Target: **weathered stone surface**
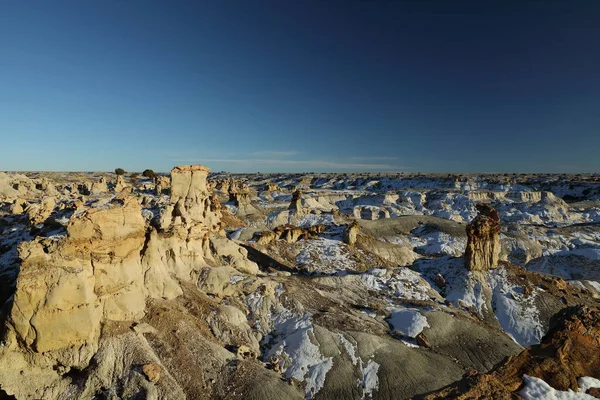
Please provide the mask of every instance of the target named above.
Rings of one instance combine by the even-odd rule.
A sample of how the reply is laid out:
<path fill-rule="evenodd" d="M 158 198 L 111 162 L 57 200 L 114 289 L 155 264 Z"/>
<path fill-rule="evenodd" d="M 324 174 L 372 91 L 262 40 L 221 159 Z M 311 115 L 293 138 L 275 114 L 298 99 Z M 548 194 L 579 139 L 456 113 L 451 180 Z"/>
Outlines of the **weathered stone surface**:
<path fill-rule="evenodd" d="M 220 229 L 220 210 L 211 207 L 210 194 L 207 186 L 206 179 L 209 169 L 201 165 L 192 165 L 190 166 L 179 166 L 174 168 L 171 172 L 171 191 L 170 202 L 161 218 L 161 228 L 166 230 L 180 225 L 188 228 L 201 223 L 208 231 L 216 231 Z"/>
<path fill-rule="evenodd" d="M 52 212 L 56 204 L 56 201 L 54 197 L 45 197 L 38 203 L 33 203 L 28 205 L 24 210 L 29 220 L 32 225 L 37 225 L 44 222 L 48 218 Z"/>
<path fill-rule="evenodd" d="M 56 244 L 41 238 L 35 241 L 21 243 L 18 256 L 23 260 L 10 316 L 10 322 L 18 340 L 27 347 L 37 352 L 42 352 L 80 345 L 94 345 L 99 333 L 101 317 L 110 320 L 124 320 L 141 318 L 144 308 L 143 278 L 139 255 L 144 243 L 144 222 L 136 199 L 128 199 L 123 206 L 113 204 L 105 208 L 90 209 L 70 221 L 67 228 L 67 237 Z"/>
<path fill-rule="evenodd" d="M 298 214 L 303 214 L 304 210 L 302 204 L 302 192 L 301 190 L 297 190 L 292 193 L 292 199 L 290 204 L 288 208 L 289 210 L 293 210 Z"/>
<path fill-rule="evenodd" d="M 28 205 L 27 201 L 19 198 L 18 198 L 13 201 L 13 202 L 9 209 L 12 214 L 21 214 L 24 212 Z"/>
<path fill-rule="evenodd" d="M 346 243 L 351 245 L 355 244 L 357 239 L 360 228 L 359 224 L 356 221 L 352 223 L 348 225 L 347 225 L 343 232 L 342 236 L 342 240 Z"/>
<path fill-rule="evenodd" d="M 267 182 L 264 186 L 263 190 L 266 191 L 281 191 L 281 188 L 276 184 L 271 182 Z"/>
<path fill-rule="evenodd" d="M 166 193 L 170 186 L 170 177 L 158 175 L 154 177 L 154 193 L 157 195 L 161 195 L 166 194 Z"/>
<path fill-rule="evenodd" d="M 97 181 L 92 183 L 90 190 L 90 193 L 95 195 L 99 194 L 103 194 L 108 192 L 107 181 L 106 183 L 106 178 L 102 177 Z"/>
<path fill-rule="evenodd" d="M 126 183 L 123 175 L 117 175 L 114 187 L 114 191 L 117 193 L 119 193 L 123 191 L 128 185 Z"/>
<path fill-rule="evenodd" d="M 478 216 L 466 227 L 467 235 L 467 243 L 465 255 L 465 262 L 468 269 L 474 271 L 484 271 L 497 267 L 500 253 L 500 243 L 499 238 L 500 228 L 500 219 L 496 210 L 492 207 L 486 204 L 477 204 Z"/>
<path fill-rule="evenodd" d="M 142 370 L 144 374 L 150 382 L 155 383 L 159 381 L 160 379 L 160 368 L 157 364 L 151 363 L 150 363 L 143 365 Z"/>

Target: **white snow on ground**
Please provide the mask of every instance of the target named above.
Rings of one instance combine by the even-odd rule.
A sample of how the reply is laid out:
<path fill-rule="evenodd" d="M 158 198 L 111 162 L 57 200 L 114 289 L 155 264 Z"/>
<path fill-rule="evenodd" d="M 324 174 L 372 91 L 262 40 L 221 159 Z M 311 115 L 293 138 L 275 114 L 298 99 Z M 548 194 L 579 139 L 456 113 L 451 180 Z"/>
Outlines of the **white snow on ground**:
<path fill-rule="evenodd" d="M 341 333 L 340 334 L 339 332 L 338 337 L 341 343 L 344 347 L 347 353 L 351 360 L 353 365 L 357 365 L 358 359 L 355 353 L 355 349 L 353 344 Z"/>
<path fill-rule="evenodd" d="M 465 252 L 466 244 L 466 238 L 456 238 L 442 232 L 433 232 L 421 237 L 427 242 L 413 250 L 429 255 L 441 255 L 460 256 Z"/>
<path fill-rule="evenodd" d="M 236 283 L 241 281 L 245 279 L 246 278 L 245 276 L 233 275 L 230 278 L 231 285 L 232 284 L 236 284 Z"/>
<path fill-rule="evenodd" d="M 421 314 L 418 310 L 412 309 L 395 309 L 391 314 L 387 322 L 395 333 L 412 338 L 414 338 L 423 331 L 424 328 L 429 327 L 426 317 Z"/>
<path fill-rule="evenodd" d="M 361 280 L 369 290 L 386 291 L 389 296 L 413 300 L 430 300 L 432 291 L 427 281 L 421 278 L 420 274 L 405 267 L 394 268 L 392 273 L 388 275 L 388 270 L 375 268 L 365 272 L 360 275 Z"/>
<path fill-rule="evenodd" d="M 385 269 L 375 268 L 365 272 L 360 275 L 360 279 L 365 285 L 369 290 L 382 290 L 385 286 L 387 270 Z"/>
<path fill-rule="evenodd" d="M 600 283 L 595 281 L 586 280 L 586 284 L 587 283 L 593 287 L 599 294 L 600 292 Z"/>
<path fill-rule="evenodd" d="M 321 237 L 312 240 L 303 242 L 303 248 L 296 257 L 296 264 L 298 267 L 313 273 L 331 274 L 348 269 L 352 269 L 355 265 L 348 253 L 343 251 L 344 247 L 346 246 L 343 242 L 336 240 Z"/>
<path fill-rule="evenodd" d="M 223 206 L 225 206 L 231 214 L 236 215 L 237 211 L 238 211 L 238 207 L 232 204 L 224 203 Z"/>
<path fill-rule="evenodd" d="M 594 260 L 600 260 L 600 248 L 577 248 L 577 249 L 565 251 L 561 251 L 554 254 L 560 256 L 577 255 L 582 256 Z M 599 245 L 600 247 L 600 244 L 596 244 Z"/>
<path fill-rule="evenodd" d="M 579 391 L 584 393 L 590 388 L 600 388 L 600 379 L 597 379 L 593 377 L 582 377 L 578 379 L 578 380 Z"/>
<path fill-rule="evenodd" d="M 334 218 L 332 214 L 307 214 L 300 219 L 297 224 L 300 227 L 307 228 L 312 226 L 321 224 L 330 225 L 334 224 Z"/>
<path fill-rule="evenodd" d="M 454 259 L 445 257 L 432 260 L 421 259 L 416 261 L 415 265 L 433 286 L 435 281 L 435 276 L 438 272 L 445 278 L 446 286 L 441 292 L 448 301 L 459 307 L 472 307 L 482 316 L 487 310 L 485 290 L 491 290 L 492 294 L 491 302 L 494 313 L 504 331 L 516 342 L 523 346 L 527 346 L 539 343 L 544 332 L 539 316 L 539 311 L 536 307 L 535 302 L 539 289 L 535 290 L 527 296 L 523 293 L 523 289 L 509 281 L 506 269 L 501 266 L 490 272 L 487 281 L 477 278 L 474 273 L 465 269 L 463 265 L 464 261 L 461 257 Z"/>
<path fill-rule="evenodd" d="M 590 387 L 600 387 L 600 381 L 593 378 L 580 378 L 578 383 L 591 383 L 590 379 L 596 381 L 592 384 L 599 384 L 598 386 L 588 386 L 583 390 L 576 392 L 571 390 L 565 391 L 560 391 L 553 388 L 543 380 L 538 378 L 526 375 L 523 375 L 523 379 L 525 383 L 524 388 L 518 393 L 526 400 L 538 400 L 542 399 L 549 400 L 595 400 L 595 397 L 585 393 L 585 390 Z"/>
<path fill-rule="evenodd" d="M 516 342 L 525 347 L 536 344 L 539 344 L 544 332 L 539 316 L 539 311 L 535 305 L 535 298 L 539 289 L 526 296 L 521 288 L 513 284 L 508 280 L 506 270 L 503 266 L 491 271 L 489 279 L 490 285 L 493 291 L 492 304 L 495 314 L 503 330 Z"/>
<path fill-rule="evenodd" d="M 431 299 L 430 292 L 431 288 L 427 282 L 416 272 L 408 268 L 401 268 L 403 267 L 394 269 L 392 276 L 386 281 L 387 287 L 393 290 L 393 296 L 413 300 L 427 300 Z"/>
<path fill-rule="evenodd" d="M 453 258 L 445 256 L 434 259 L 420 259 L 416 261 L 414 265 L 429 282 L 435 288 L 435 278 L 438 273 L 442 275 L 446 281 L 445 289 L 439 288 L 439 290 L 446 299 L 457 307 L 470 307 L 474 309 L 481 315 L 487 310 L 485 299 L 483 295 L 483 287 L 482 282 L 475 278 L 473 273 L 464 268 L 464 260 L 461 258 Z"/>
<path fill-rule="evenodd" d="M 232 232 L 228 235 L 229 239 L 235 240 L 239 240 L 239 238 L 241 234 L 246 228 L 240 228 Z"/>
<path fill-rule="evenodd" d="M 380 365 L 372 360 L 369 360 L 363 370 L 363 382 L 362 380 L 363 388 L 363 399 L 367 398 L 367 397 L 371 398 L 373 395 L 373 391 L 378 390 L 379 386 L 379 380 L 377 374 Z"/>
<path fill-rule="evenodd" d="M 324 386 L 326 374 L 333 367 L 333 357 L 322 357 L 318 346 L 311 341 L 311 337 L 314 337 L 313 326 L 308 315 L 298 316 L 285 309 L 280 313 L 274 315 L 274 327 L 266 339 L 270 339 L 266 345 L 267 349 L 264 354 L 264 361 L 276 364 L 285 377 L 295 379 L 301 382 L 306 382 L 305 392 L 306 398 L 312 398 Z"/>

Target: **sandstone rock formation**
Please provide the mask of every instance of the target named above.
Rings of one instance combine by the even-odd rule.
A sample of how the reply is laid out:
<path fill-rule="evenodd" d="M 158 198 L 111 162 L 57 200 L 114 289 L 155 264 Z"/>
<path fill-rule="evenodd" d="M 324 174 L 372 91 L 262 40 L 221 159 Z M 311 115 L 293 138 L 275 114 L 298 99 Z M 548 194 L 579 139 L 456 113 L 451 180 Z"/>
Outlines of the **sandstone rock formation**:
<path fill-rule="evenodd" d="M 16 198 L 10 207 L 10 212 L 13 214 L 21 214 L 24 212 L 28 205 L 27 201 L 19 198 Z"/>
<path fill-rule="evenodd" d="M 101 177 L 98 181 L 92 183 L 90 190 L 90 194 L 94 194 L 94 195 L 106 193 L 108 192 L 107 182 L 105 177 Z"/>
<path fill-rule="evenodd" d="M 219 230 L 219 222 L 220 214 L 218 209 L 213 209 L 211 202 L 206 180 L 209 168 L 199 165 L 181 166 L 173 168 L 171 175 L 170 202 L 161 218 L 160 225 L 163 230 L 168 230 L 178 227 L 191 228 L 199 224 L 209 231 Z"/>
<path fill-rule="evenodd" d="M 228 193 L 232 190 L 234 185 L 230 179 L 226 179 L 222 180 L 219 180 L 215 182 L 215 187 L 214 185 L 215 190 L 222 191 L 220 192 Z"/>
<path fill-rule="evenodd" d="M 29 198 L 30 193 L 35 189 L 35 185 L 33 181 L 26 176 L 19 174 L 0 172 L 0 200 L 13 200 L 18 197 L 25 198 Z"/>
<path fill-rule="evenodd" d="M 123 175 L 117 175 L 116 180 L 114 186 L 114 191 L 117 193 L 119 193 L 123 191 L 127 186 Z"/>
<path fill-rule="evenodd" d="M 500 243 L 499 238 L 500 228 L 500 219 L 496 210 L 492 207 L 486 204 L 477 204 L 478 216 L 466 227 L 467 235 L 467 244 L 465 254 L 465 262 L 468 269 L 474 271 L 485 271 L 497 267 L 500 253 Z"/>
<path fill-rule="evenodd" d="M 35 226 L 45 221 L 49 217 L 53 210 L 56 204 L 55 197 L 45 197 L 38 203 L 33 203 L 28 205 L 24 210 L 31 224 Z"/>
<path fill-rule="evenodd" d="M 355 244 L 358 236 L 359 229 L 360 229 L 359 225 L 356 221 L 352 223 L 348 225 L 347 225 L 342 234 L 342 238 L 343 242 L 351 245 Z"/>
<path fill-rule="evenodd" d="M 8 315 L 4 345 L 0 352 L 0 387 L 7 392 L 25 398 L 55 398 L 69 382 L 61 375 L 73 368 L 84 369 L 99 349 L 102 326 L 113 321 L 138 321 L 145 316 L 147 299 L 171 299 L 183 294 L 181 284 L 195 281 L 201 269 L 227 263 L 242 273 L 257 274 L 258 266 L 247 259 L 247 251 L 220 234 L 220 210 L 206 189 L 207 168 L 200 166 L 175 167 L 172 172 L 171 203 L 167 205 L 160 220 L 160 230 L 147 226 L 137 199 L 124 192 L 101 205 L 72 216 L 67 225 L 65 238 L 56 239 L 39 237 L 32 241 L 19 243 L 18 254 L 22 261 L 11 309 Z M 27 212 L 32 224 L 43 222 L 55 206 L 54 198 L 47 197 L 41 203 L 28 206 Z M 161 377 L 160 368 L 155 366 L 143 371 L 151 382 Z M 23 384 L 29 379 L 36 379 L 35 389 Z"/>
<path fill-rule="evenodd" d="M 154 193 L 159 196 L 165 194 L 168 189 L 170 185 L 170 178 L 165 176 L 156 175 L 154 178 Z"/>
<path fill-rule="evenodd" d="M 300 215 L 304 213 L 304 210 L 302 204 L 302 192 L 301 190 L 297 190 L 292 193 L 292 199 L 288 209 L 291 210 L 295 211 L 295 213 Z"/>
<path fill-rule="evenodd" d="M 266 191 L 281 191 L 281 188 L 276 184 L 271 182 L 267 182 L 264 186 L 263 190 Z"/>

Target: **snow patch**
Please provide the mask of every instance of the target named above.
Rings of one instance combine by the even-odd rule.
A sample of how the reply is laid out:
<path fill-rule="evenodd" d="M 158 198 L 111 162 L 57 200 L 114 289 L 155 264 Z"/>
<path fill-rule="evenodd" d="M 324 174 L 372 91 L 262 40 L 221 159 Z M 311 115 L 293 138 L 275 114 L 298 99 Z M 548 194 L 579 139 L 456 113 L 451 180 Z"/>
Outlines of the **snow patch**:
<path fill-rule="evenodd" d="M 363 370 L 363 379 L 362 383 L 363 385 L 363 399 L 369 397 L 373 397 L 373 391 L 378 390 L 379 386 L 379 380 L 377 375 L 380 365 L 372 360 L 369 360 Z"/>
<path fill-rule="evenodd" d="M 305 391 L 306 398 L 311 399 L 323 387 L 327 372 L 333 367 L 333 357 L 322 357 L 318 346 L 311 341 L 311 337 L 314 337 L 313 325 L 310 321 L 309 315 L 297 316 L 285 309 L 281 314 L 275 315 L 274 330 L 264 339 L 270 339 L 266 345 L 267 350 L 264 355 L 264 360 L 276 365 L 286 378 L 293 378 L 301 382 L 306 382 Z"/>
<path fill-rule="evenodd" d="M 414 338 L 422 332 L 424 328 L 429 327 L 426 317 L 421 314 L 418 310 L 412 309 L 393 310 L 387 322 L 394 332 L 402 336 L 407 336 L 411 338 Z"/>
<path fill-rule="evenodd" d="M 587 394 L 582 390 L 579 392 L 575 392 L 571 390 L 565 391 L 560 391 L 553 388 L 542 379 L 526 375 L 523 375 L 523 379 L 525 383 L 524 388 L 518 393 L 526 400 L 537 400 L 541 399 L 550 400 L 595 400 L 596 398 Z M 600 383 L 597 379 L 591 378 L 598 383 Z M 589 381 L 583 381 L 587 383 Z M 583 379 L 588 379 L 586 378 L 580 378 Z"/>

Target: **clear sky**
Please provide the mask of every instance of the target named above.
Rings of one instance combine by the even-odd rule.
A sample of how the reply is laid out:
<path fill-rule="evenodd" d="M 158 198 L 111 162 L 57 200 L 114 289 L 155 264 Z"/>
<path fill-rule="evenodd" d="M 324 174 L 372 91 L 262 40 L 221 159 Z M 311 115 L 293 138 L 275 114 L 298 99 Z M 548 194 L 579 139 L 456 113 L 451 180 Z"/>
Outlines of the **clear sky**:
<path fill-rule="evenodd" d="M 144 170 L 168 171 L 173 165 L 203 163 L 214 170 L 241 171 L 568 172 L 600 172 L 600 1 L 503 1 L 285 0 L 195 1 L 109 0 L 0 0 L 0 170 Z"/>

